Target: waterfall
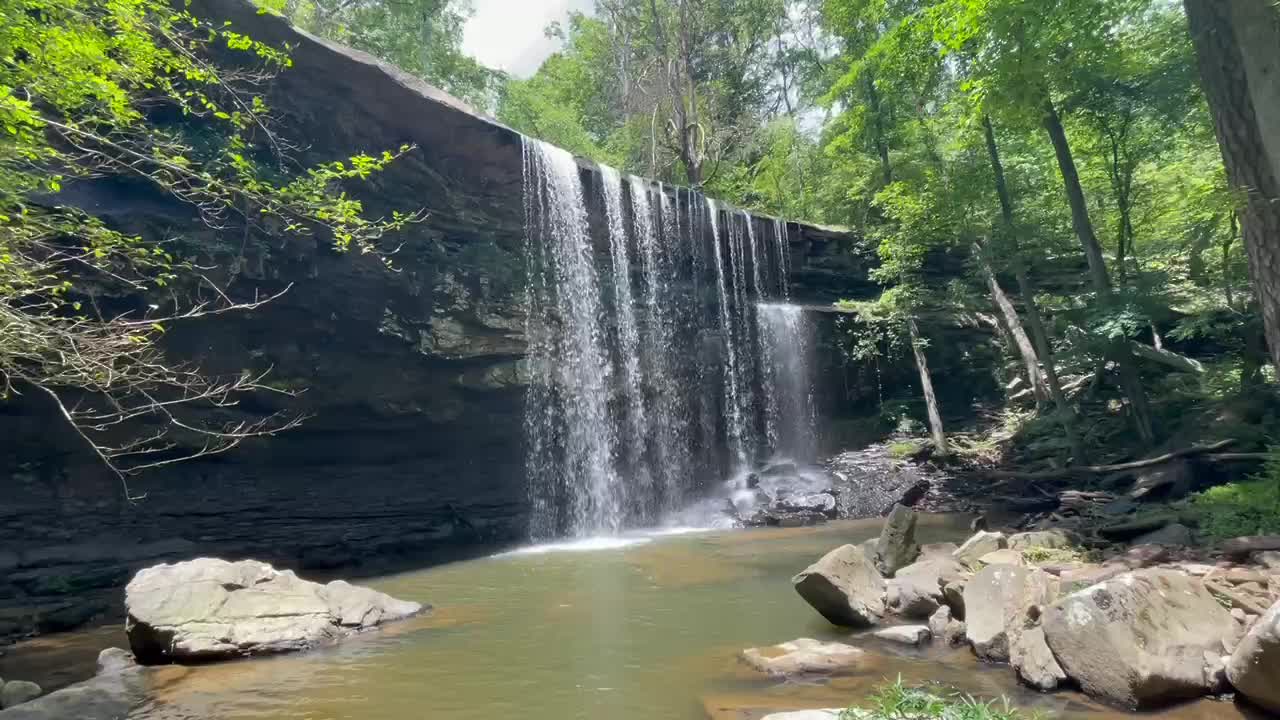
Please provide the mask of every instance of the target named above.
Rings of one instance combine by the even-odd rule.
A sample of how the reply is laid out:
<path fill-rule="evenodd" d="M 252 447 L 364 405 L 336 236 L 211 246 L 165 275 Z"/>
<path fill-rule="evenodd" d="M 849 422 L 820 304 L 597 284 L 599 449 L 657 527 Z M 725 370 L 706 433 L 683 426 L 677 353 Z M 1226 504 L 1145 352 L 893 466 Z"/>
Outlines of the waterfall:
<path fill-rule="evenodd" d="M 614 471 L 615 433 L 609 409 L 610 363 L 605 349 L 601 291 L 593 256 L 586 208 L 577 163 L 568 152 L 542 142 L 525 142 L 524 149 L 527 244 L 527 265 L 534 275 L 529 300 L 530 359 L 533 371 L 527 398 L 526 427 L 530 445 L 531 492 L 536 514 L 541 510 L 544 517 L 535 519 L 534 533 L 586 534 L 617 531 L 622 527 L 626 486 Z M 566 505 L 564 516 L 546 512 L 548 501 Z"/>
<path fill-rule="evenodd" d="M 760 330 L 760 356 L 765 368 L 764 379 L 766 402 L 765 415 L 768 444 L 774 454 L 808 462 L 816 460 L 816 416 L 810 362 L 813 341 L 811 328 L 800 307 L 788 304 L 760 303 L 756 307 Z"/>
<path fill-rule="evenodd" d="M 774 241 L 777 254 L 776 259 L 776 269 L 779 279 L 778 286 L 784 300 L 790 300 L 789 274 L 790 270 L 790 257 L 789 234 L 785 220 L 775 219 L 773 223 Z"/>
<path fill-rule="evenodd" d="M 525 427 L 533 537 L 611 535 L 626 528 L 659 524 L 698 498 L 698 494 L 748 470 L 768 453 L 786 453 L 803 460 L 813 457 L 813 405 L 806 354 L 811 344 L 798 311 L 767 302 L 789 294 L 786 225 L 775 221 L 772 232 L 757 232 L 756 220 L 745 212 L 729 209 L 695 191 L 663 186 L 601 166 L 598 195 L 600 211 L 594 239 L 587 195 L 579 165 L 569 153 L 536 140 L 524 140 L 528 366 Z"/>

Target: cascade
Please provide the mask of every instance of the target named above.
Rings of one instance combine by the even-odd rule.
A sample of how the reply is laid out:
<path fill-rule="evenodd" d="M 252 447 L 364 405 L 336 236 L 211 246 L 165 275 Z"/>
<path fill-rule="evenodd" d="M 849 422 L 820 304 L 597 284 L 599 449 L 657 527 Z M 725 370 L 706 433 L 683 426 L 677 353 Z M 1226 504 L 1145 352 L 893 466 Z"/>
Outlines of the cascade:
<path fill-rule="evenodd" d="M 768 443 L 774 454 L 806 462 L 816 460 L 816 415 L 810 361 L 813 341 L 811 328 L 800 306 L 774 303 L 760 303 L 756 307 L 760 330 L 760 357 L 764 367 L 765 420 Z"/>
<path fill-rule="evenodd" d="M 526 415 L 535 534 L 548 535 L 555 533 L 585 534 L 617 531 L 622 527 L 625 485 L 614 471 L 614 429 L 609 410 L 610 366 L 605 348 L 600 285 L 595 265 L 583 192 L 576 161 L 568 152 L 540 141 L 524 143 L 527 264 L 530 276 L 529 325 L 531 374 Z M 565 507 L 565 513 L 551 512 L 551 506 Z"/>
<path fill-rule="evenodd" d="M 812 345 L 798 309 L 768 302 L 788 293 L 786 224 L 775 223 L 772 232 L 757 232 L 754 218 L 692 191 L 662 186 L 600 167 L 598 241 L 593 240 L 587 197 L 578 163 L 568 152 L 528 138 L 524 141 L 528 365 L 525 422 L 532 532 L 536 538 L 614 534 L 627 527 L 652 526 L 687 506 L 700 488 L 715 487 L 772 452 L 807 460 L 813 457 L 813 401 L 806 354 Z"/>

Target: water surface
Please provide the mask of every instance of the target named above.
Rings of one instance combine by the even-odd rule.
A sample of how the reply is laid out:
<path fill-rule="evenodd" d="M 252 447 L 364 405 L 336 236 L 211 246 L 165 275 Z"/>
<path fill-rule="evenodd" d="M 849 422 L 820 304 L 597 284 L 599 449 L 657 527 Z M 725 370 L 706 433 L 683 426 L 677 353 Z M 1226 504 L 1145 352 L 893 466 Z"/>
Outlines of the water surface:
<path fill-rule="evenodd" d="M 654 720 L 755 720 L 770 710 L 841 706 L 860 700 L 875 684 L 900 676 L 909 683 L 938 682 L 985 697 L 1008 695 L 1017 703 L 1073 720 L 1122 717 L 1073 694 L 1041 695 L 1017 687 L 1008 668 L 980 665 L 965 649 L 904 650 L 834 628 L 822 621 L 792 590 L 789 577 L 836 544 L 860 541 L 877 533 L 879 521 L 838 522 L 823 528 L 670 535 L 533 552 L 518 552 L 383 579 L 372 584 L 398 597 L 433 603 L 437 611 L 326 650 L 303 655 L 196 668 L 161 689 L 129 718 L 136 720 Z M 862 672 L 824 684 L 777 683 L 749 672 L 735 658 L 742 648 L 800 638 L 846 639 L 873 652 Z M 922 517 L 922 541 L 953 540 L 965 534 L 962 518 Z M 1230 703 L 1202 702 L 1166 714 L 1180 720 L 1242 717 Z"/>

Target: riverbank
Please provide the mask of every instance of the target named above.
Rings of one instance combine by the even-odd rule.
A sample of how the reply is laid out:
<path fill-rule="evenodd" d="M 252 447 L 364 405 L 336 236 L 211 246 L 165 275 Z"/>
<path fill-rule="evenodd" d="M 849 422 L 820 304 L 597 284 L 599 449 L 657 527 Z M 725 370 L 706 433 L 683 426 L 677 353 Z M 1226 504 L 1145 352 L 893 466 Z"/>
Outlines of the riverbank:
<path fill-rule="evenodd" d="M 833 522 L 814 528 L 774 528 L 641 538 L 629 546 L 597 551 L 522 551 L 376 579 L 370 585 L 401 599 L 432 603 L 437 611 L 325 649 L 301 655 L 197 667 L 168 682 L 129 715 L 129 720 L 169 720 L 216 717 L 222 720 L 418 720 L 425 715 L 453 720 L 483 720 L 514 715 L 531 720 L 653 720 L 757 720 L 774 711 L 845 706 L 864 699 L 874 688 L 899 676 L 908 684 L 940 683 L 985 698 L 1007 697 L 1017 705 L 1068 720 L 1113 720 L 1130 717 L 1072 692 L 1044 695 L 1019 685 L 1007 667 L 978 662 L 966 648 L 906 647 L 832 626 L 806 607 L 791 587 L 790 577 L 836 545 L 861 542 L 880 534 L 881 519 Z M 781 682 L 750 670 L 737 657 L 744 648 L 769 645 L 802 637 L 853 643 L 868 652 L 868 662 L 855 672 L 820 683 Z M 921 516 L 917 536 L 921 542 L 955 542 L 967 538 L 970 516 Z M 1168 710 L 1161 716 L 1181 720 L 1229 720 L 1250 716 L 1228 703 L 1207 700 Z M 14 647 L 1 661 L 17 667 L 38 667 L 41 654 L 51 658 L 54 637 Z M 74 635 L 60 642 L 65 647 L 102 641 L 108 636 Z"/>

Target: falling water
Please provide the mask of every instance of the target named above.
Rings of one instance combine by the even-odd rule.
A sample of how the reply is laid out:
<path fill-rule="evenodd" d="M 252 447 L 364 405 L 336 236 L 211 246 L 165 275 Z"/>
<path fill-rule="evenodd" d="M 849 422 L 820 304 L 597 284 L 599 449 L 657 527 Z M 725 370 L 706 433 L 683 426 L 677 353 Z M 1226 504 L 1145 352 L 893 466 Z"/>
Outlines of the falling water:
<path fill-rule="evenodd" d="M 612 168 L 601 167 L 602 181 L 607 220 L 614 289 L 614 311 L 616 318 L 616 338 L 617 356 L 622 369 L 622 381 L 625 409 L 625 432 L 622 441 L 624 448 L 623 466 L 632 469 L 634 484 L 643 489 L 651 487 L 653 480 L 645 460 L 645 450 L 649 427 L 642 383 L 641 343 L 635 312 L 635 299 L 632 288 L 630 255 L 625 215 L 622 204 L 623 188 L 620 174 Z"/>
<path fill-rule="evenodd" d="M 813 457 L 813 402 L 806 356 L 810 343 L 799 311 L 766 302 L 789 293 L 786 225 L 776 221 L 772 232 L 760 232 L 748 213 L 728 209 L 694 191 L 669 188 L 600 168 L 601 242 L 593 243 L 579 165 L 569 153 L 535 140 L 524 141 L 530 383 L 526 399 L 527 461 L 535 537 L 611 534 L 631 526 L 656 523 L 695 499 L 694 493 L 747 470 L 768 453 L 785 453 L 804 460 Z"/>
<path fill-rule="evenodd" d="M 774 454 L 804 461 L 816 460 L 816 417 L 810 361 L 813 341 L 811 328 L 799 306 L 787 304 L 761 303 L 756 307 L 760 330 L 760 357 L 764 366 L 766 432 L 770 449 Z"/>
<path fill-rule="evenodd" d="M 775 219 L 773 223 L 775 248 L 777 253 L 776 260 L 776 267 L 779 280 L 779 288 L 783 298 L 790 300 L 789 265 L 790 259 L 789 234 L 785 220 Z"/>
<path fill-rule="evenodd" d="M 534 512 L 546 511 L 548 502 L 564 505 L 568 513 L 535 519 L 534 533 L 564 532 L 577 535 L 617 531 L 622 527 L 625 487 L 613 468 L 615 436 L 609 410 L 610 364 L 605 350 L 601 295 L 592 249 L 587 216 L 577 163 L 568 152 L 539 141 L 525 141 L 524 150 L 527 241 L 527 263 L 532 277 L 528 316 L 532 373 L 525 426 L 529 437 Z"/>

